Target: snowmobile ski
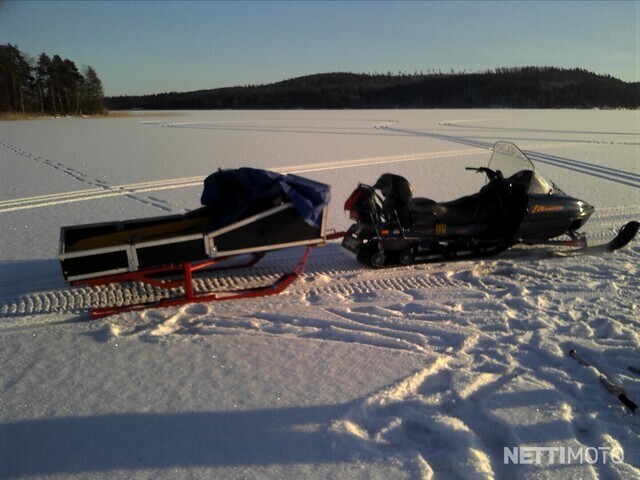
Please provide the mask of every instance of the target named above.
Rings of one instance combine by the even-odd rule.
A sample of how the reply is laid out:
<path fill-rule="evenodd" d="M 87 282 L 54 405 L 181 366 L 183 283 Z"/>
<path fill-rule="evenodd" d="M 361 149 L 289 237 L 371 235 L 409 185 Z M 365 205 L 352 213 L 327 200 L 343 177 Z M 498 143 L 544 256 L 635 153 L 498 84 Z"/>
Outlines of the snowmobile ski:
<path fill-rule="evenodd" d="M 606 243 L 597 245 L 588 245 L 563 253 L 567 256 L 571 256 L 573 254 L 586 254 L 586 255 L 603 253 L 615 251 L 624 247 L 631 242 L 636 235 L 640 227 L 640 223 L 636 221 L 630 221 L 622 227 L 614 238 Z"/>
<path fill-rule="evenodd" d="M 596 367 L 579 354 L 576 350 L 572 349 L 567 354 L 581 365 L 594 370 L 598 374 L 600 382 L 607 391 L 617 396 L 617 397 L 632 413 L 636 413 L 638 407 L 636 403 L 631 400 L 622 386 L 611 381 Z"/>
<path fill-rule="evenodd" d="M 576 248 L 571 248 L 567 250 L 548 250 L 548 257 L 565 258 L 580 256 L 599 255 L 614 252 L 628 245 L 635 237 L 640 227 L 640 223 L 635 221 L 631 221 L 621 227 L 615 237 L 608 242 L 594 245 L 590 245 L 585 241 L 583 245 Z M 561 240 L 554 244 L 555 246 L 566 247 L 570 247 L 574 245 L 572 240 L 568 240 L 565 244 Z"/>
<path fill-rule="evenodd" d="M 606 244 L 606 249 L 609 251 L 613 251 L 621 248 L 625 246 L 634 238 L 638 231 L 640 227 L 640 222 L 635 221 L 631 221 L 622 227 L 615 238 Z"/>

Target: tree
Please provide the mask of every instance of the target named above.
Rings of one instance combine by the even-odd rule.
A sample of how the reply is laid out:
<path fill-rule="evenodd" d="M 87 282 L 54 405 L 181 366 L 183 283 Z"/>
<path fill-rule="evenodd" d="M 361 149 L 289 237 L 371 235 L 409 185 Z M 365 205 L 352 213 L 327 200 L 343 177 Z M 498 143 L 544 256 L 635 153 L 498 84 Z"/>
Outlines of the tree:
<path fill-rule="evenodd" d="M 53 107 L 52 100 L 52 91 L 53 87 L 52 82 L 52 63 L 50 57 L 44 53 L 41 53 L 35 69 L 35 81 L 38 98 L 38 104 L 40 112 L 43 113 Z"/>
<path fill-rule="evenodd" d="M 105 109 L 103 102 L 104 97 L 102 83 L 93 67 L 87 66 L 84 70 L 84 80 L 82 98 L 82 112 L 85 114 L 99 114 L 104 113 Z"/>
<path fill-rule="evenodd" d="M 53 95 L 54 99 L 53 103 L 54 107 L 54 113 L 66 115 L 80 113 L 79 101 L 80 95 L 80 89 L 83 79 L 74 63 L 67 59 L 62 59 L 59 55 L 55 55 L 52 59 Z"/>
<path fill-rule="evenodd" d="M 32 84 L 31 69 L 29 64 L 17 47 L 10 44 L 0 46 L 0 106 L 6 111 L 26 113 L 29 103 L 29 91 Z"/>
<path fill-rule="evenodd" d="M 65 113 L 70 114 L 77 115 L 81 113 L 81 91 L 84 80 L 83 76 L 79 72 L 74 62 L 65 58 L 62 67 L 62 79 L 65 99 L 66 103 L 65 108 Z"/>
<path fill-rule="evenodd" d="M 0 45 L 0 112 L 17 112 L 25 114 L 35 112 L 59 115 L 70 115 L 103 113 L 105 109 L 103 102 L 103 90 L 101 81 L 92 67 L 86 67 L 84 71 L 86 78 L 79 71 L 74 62 L 56 55 L 51 58 L 45 53 L 41 53 L 36 62 L 25 57 L 15 45 Z"/>

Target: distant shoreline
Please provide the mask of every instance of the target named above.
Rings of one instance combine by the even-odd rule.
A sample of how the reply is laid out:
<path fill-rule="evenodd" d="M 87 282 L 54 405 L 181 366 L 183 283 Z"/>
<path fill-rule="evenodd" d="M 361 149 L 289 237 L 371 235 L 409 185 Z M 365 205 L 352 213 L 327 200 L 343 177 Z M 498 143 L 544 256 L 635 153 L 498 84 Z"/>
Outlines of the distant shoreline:
<path fill-rule="evenodd" d="M 357 109 L 476 109 L 481 108 L 548 109 L 569 108 L 634 109 L 640 107 L 640 83 L 629 83 L 607 75 L 600 75 L 581 69 L 562 69 L 551 67 L 524 67 L 520 68 L 504 68 L 478 73 L 359 74 L 344 72 L 309 75 L 265 85 L 251 85 L 186 92 L 173 92 L 149 95 L 105 97 L 104 102 L 109 110 L 296 110 L 327 109 L 334 110 Z"/>
<path fill-rule="evenodd" d="M 89 115 L 63 115 L 55 116 L 47 114 L 43 114 L 7 112 L 0 112 L 0 121 L 27 121 L 46 120 L 72 118 L 92 119 L 125 118 L 150 117 L 165 116 L 184 116 L 184 113 L 177 111 L 148 111 L 126 110 L 116 110 L 101 114 Z"/>
<path fill-rule="evenodd" d="M 160 117 L 180 117 L 186 115 L 185 111 L 234 111 L 233 109 L 204 109 L 148 110 L 144 110 L 134 109 L 132 110 L 113 110 L 105 114 L 89 115 L 73 115 L 61 116 L 25 114 L 20 113 L 6 112 L 0 113 L 0 122 L 5 121 L 32 121 L 45 120 L 68 119 L 74 118 L 91 120 L 94 119 L 112 119 L 135 118 Z M 632 111 L 640 109 L 638 108 L 598 108 L 600 107 L 586 108 L 569 107 L 561 108 L 515 108 L 505 107 L 483 108 L 383 108 L 378 110 L 402 110 L 406 111 L 411 110 L 523 110 L 582 110 L 623 111 Z M 360 111 L 375 110 L 377 109 L 357 109 L 353 108 L 335 109 L 312 108 L 304 109 L 257 109 L 254 111 L 308 111 L 321 110 Z M 249 109 L 238 109 L 237 111 L 249 111 Z"/>

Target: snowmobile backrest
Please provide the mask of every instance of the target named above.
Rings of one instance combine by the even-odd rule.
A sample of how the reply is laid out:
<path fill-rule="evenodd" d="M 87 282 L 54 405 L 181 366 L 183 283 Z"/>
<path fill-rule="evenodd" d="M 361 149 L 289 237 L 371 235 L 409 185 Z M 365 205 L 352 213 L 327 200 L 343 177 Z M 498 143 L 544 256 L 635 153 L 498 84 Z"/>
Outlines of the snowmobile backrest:
<path fill-rule="evenodd" d="M 398 201 L 403 204 L 408 203 L 412 197 L 412 189 L 410 183 L 404 177 L 394 174 L 386 173 L 380 176 L 374 187 L 375 188 L 380 190 L 385 198 L 391 198 Z"/>
<path fill-rule="evenodd" d="M 364 184 L 360 184 L 347 199 L 344 205 L 344 209 L 349 212 L 349 216 L 351 219 L 361 221 L 365 223 L 379 219 L 379 207 L 376 201 L 376 195 L 373 188 Z"/>
<path fill-rule="evenodd" d="M 366 196 L 369 191 L 370 191 L 370 187 L 361 184 L 354 190 L 345 202 L 344 207 L 344 211 L 353 211 L 357 207 L 363 196 Z"/>

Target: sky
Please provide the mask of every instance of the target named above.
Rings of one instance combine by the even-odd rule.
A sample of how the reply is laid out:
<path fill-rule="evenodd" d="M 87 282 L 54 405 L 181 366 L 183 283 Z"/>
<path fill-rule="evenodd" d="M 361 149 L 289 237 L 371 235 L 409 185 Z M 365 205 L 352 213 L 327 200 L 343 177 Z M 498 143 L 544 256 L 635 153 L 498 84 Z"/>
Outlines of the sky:
<path fill-rule="evenodd" d="M 0 0 L 0 44 L 15 44 L 22 53 L 36 60 L 41 52 L 72 60 L 80 69 L 90 64 L 96 71 L 108 96 L 178 92 L 253 84 L 266 84 L 310 74 L 333 72 L 370 73 L 480 71 L 499 67 L 546 66 L 584 69 L 629 81 L 639 81 L 639 5 L 637 1 L 389 1 L 134 1 L 52 1 Z"/>

